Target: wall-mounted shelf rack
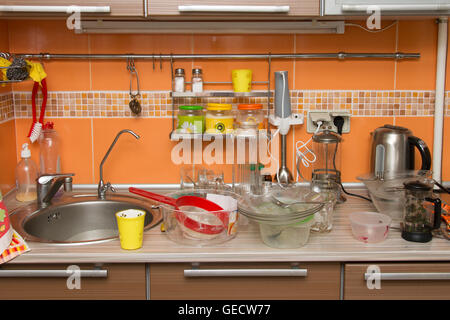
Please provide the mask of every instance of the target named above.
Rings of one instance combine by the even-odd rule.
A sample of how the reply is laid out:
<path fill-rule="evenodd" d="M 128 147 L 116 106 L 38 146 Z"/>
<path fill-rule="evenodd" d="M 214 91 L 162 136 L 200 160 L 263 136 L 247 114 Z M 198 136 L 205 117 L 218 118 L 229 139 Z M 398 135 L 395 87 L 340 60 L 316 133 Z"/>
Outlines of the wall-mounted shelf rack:
<path fill-rule="evenodd" d="M 77 54 L 24 53 L 11 54 L 4 52 L 0 52 L 0 57 L 9 58 L 13 56 L 20 56 L 25 59 L 54 60 L 78 60 L 82 59 L 93 60 L 153 60 L 153 70 L 155 70 L 157 62 L 162 70 L 162 60 L 170 60 L 171 74 L 173 78 L 173 64 L 175 60 L 224 60 L 228 59 L 247 60 L 266 60 L 268 64 L 268 80 L 260 83 L 268 84 L 266 92 L 251 92 L 246 95 L 240 95 L 233 92 L 207 91 L 200 93 L 185 92 L 176 94 L 172 87 L 172 129 L 171 138 L 175 130 L 175 104 L 173 100 L 177 98 L 208 97 L 237 97 L 241 96 L 248 97 L 263 97 L 267 98 L 267 114 L 269 117 L 271 106 L 270 98 L 271 94 L 270 90 L 271 62 L 275 59 L 336 59 L 340 60 L 351 59 L 392 59 L 396 60 L 407 59 L 420 59 L 420 53 L 404 53 L 400 52 L 390 53 L 349 53 L 345 52 L 329 53 L 280 53 L 274 54 L 270 53 L 260 54 L 161 54 Z M 14 81 L 5 81 L 11 83 Z M 218 81 L 216 84 L 222 83 Z M 269 127 L 267 131 L 269 135 Z"/>
<path fill-rule="evenodd" d="M 185 97 L 189 98 L 202 97 L 264 97 L 273 96 L 273 94 L 266 91 L 258 91 L 244 92 L 222 91 L 209 91 L 197 92 L 193 92 L 187 91 L 189 92 L 171 92 L 171 97 L 176 98 L 181 98 Z"/>

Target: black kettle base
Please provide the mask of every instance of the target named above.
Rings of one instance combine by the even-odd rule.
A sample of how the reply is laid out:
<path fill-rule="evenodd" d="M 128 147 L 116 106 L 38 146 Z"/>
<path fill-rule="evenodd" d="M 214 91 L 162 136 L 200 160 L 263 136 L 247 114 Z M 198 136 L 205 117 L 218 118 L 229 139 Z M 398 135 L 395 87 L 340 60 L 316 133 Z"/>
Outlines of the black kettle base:
<path fill-rule="evenodd" d="M 432 236 L 431 232 L 410 232 L 402 231 L 402 235 L 401 233 L 402 238 L 408 241 L 415 242 L 425 243 L 430 241 L 432 240 Z"/>

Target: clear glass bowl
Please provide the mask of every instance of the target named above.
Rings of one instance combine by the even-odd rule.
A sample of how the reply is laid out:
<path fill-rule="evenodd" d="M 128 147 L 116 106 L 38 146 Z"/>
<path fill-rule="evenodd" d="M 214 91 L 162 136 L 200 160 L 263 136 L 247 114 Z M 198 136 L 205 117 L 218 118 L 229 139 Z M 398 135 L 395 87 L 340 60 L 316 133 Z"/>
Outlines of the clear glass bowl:
<path fill-rule="evenodd" d="M 260 234 L 262 240 L 266 245 L 276 248 L 298 248 L 303 246 L 308 242 L 311 226 L 314 221 L 314 215 L 324 208 L 324 203 L 320 195 L 304 187 L 291 187 L 289 188 L 276 189 L 266 195 L 259 196 L 251 195 L 247 195 L 241 198 L 238 204 L 239 212 L 251 220 L 259 224 Z"/>
<path fill-rule="evenodd" d="M 221 206 L 225 210 L 219 211 L 208 211 L 195 207 L 180 207 L 178 210 L 170 205 L 160 204 L 166 235 L 173 241 L 184 245 L 197 246 L 205 246 L 219 244 L 231 240 L 236 236 L 238 229 L 238 218 L 237 203 L 239 196 L 232 192 L 222 190 L 204 189 L 198 189 L 194 190 L 183 190 L 167 195 L 173 198 L 189 195 L 205 198 Z"/>

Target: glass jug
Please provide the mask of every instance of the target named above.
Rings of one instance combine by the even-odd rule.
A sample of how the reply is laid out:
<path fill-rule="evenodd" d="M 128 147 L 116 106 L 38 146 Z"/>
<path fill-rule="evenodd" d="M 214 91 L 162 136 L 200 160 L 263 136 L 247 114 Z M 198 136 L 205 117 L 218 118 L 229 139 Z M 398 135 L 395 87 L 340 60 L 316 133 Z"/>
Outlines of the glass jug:
<path fill-rule="evenodd" d="M 402 228 L 402 238 L 408 241 L 419 242 L 428 242 L 432 239 L 432 235 L 431 231 L 440 227 L 441 217 L 441 201 L 437 198 L 433 198 L 433 184 L 419 181 L 412 181 L 404 184 L 405 188 L 405 201 Z"/>

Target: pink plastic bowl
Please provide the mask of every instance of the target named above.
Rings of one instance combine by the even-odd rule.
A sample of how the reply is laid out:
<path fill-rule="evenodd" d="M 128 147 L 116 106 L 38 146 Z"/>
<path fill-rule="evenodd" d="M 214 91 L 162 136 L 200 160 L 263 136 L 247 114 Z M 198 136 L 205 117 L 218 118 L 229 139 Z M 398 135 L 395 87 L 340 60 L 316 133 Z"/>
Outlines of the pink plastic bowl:
<path fill-rule="evenodd" d="M 384 241 L 387 237 L 389 230 L 389 226 L 392 220 L 389 216 L 380 213 L 374 212 L 355 212 L 350 214 L 350 218 L 353 236 L 358 240 L 367 243 L 374 243 Z"/>

